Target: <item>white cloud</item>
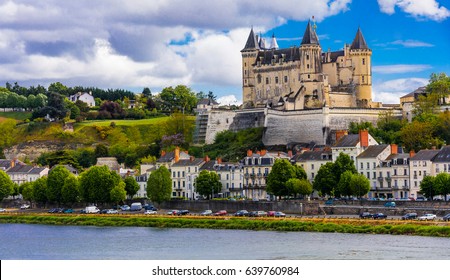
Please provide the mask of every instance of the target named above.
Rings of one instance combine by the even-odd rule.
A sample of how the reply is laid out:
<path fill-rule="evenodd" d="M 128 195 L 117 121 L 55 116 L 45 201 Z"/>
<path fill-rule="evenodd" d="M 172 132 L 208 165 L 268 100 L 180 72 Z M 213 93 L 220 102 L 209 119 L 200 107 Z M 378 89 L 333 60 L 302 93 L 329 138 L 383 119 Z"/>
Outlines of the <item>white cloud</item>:
<path fill-rule="evenodd" d="M 408 48 L 419 47 L 431 47 L 435 46 L 429 43 L 419 41 L 415 40 L 397 40 L 395 41 L 390 43 L 390 44 L 395 45 L 400 45 Z"/>
<path fill-rule="evenodd" d="M 371 70 L 375 73 L 384 74 L 397 74 L 404 73 L 421 72 L 432 68 L 432 66 L 431 65 L 421 64 L 396 64 L 394 65 L 373 66 Z"/>
<path fill-rule="evenodd" d="M 445 20 L 450 17 L 450 11 L 446 7 L 442 6 L 435 0 L 378 0 L 378 3 L 382 12 L 389 14 L 394 14 L 396 6 L 404 12 L 413 16 L 419 19 L 430 19 L 436 21 L 441 21 Z"/>
<path fill-rule="evenodd" d="M 428 84 L 428 80 L 421 78 L 406 78 L 400 79 L 391 80 L 377 84 L 373 84 L 373 99 L 376 101 L 380 101 L 386 104 L 398 104 L 401 97 L 411 92 L 420 87 Z"/>
<path fill-rule="evenodd" d="M 242 100 L 238 100 L 236 96 L 234 95 L 228 95 L 217 98 L 217 102 L 221 105 L 236 105 L 238 106 L 242 104 Z"/>

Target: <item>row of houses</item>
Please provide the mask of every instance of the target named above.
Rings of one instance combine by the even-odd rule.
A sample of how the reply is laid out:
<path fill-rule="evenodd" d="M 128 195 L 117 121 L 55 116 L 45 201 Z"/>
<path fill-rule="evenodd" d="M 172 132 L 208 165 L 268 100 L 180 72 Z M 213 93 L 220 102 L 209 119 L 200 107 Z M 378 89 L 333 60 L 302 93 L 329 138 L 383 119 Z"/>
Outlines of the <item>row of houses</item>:
<path fill-rule="evenodd" d="M 221 192 L 214 195 L 220 197 L 244 197 L 255 200 L 268 199 L 272 198 L 266 193 L 266 180 L 276 159 L 287 159 L 303 168 L 307 175 L 307 179 L 312 183 L 321 166 L 329 162 L 334 162 L 340 153 L 347 154 L 354 161 L 357 171 L 369 179 L 371 188 L 367 198 L 393 198 L 397 199 L 416 198 L 420 195 L 420 184 L 424 177 L 428 175 L 434 176 L 443 172 L 450 173 L 450 146 L 445 146 L 438 150 L 422 150 L 416 153 L 412 152 L 404 153 L 402 149 L 395 144 L 379 144 L 367 131 L 363 130 L 358 134 L 348 134 L 344 131 L 337 132 L 336 143 L 333 147 L 314 146 L 301 149 L 294 154 L 290 151 L 286 153 L 263 150 L 254 152 L 249 150 L 246 156 L 237 163 L 224 162 L 219 158 L 213 161 L 207 157 L 203 158 L 194 158 L 185 151 L 180 151 L 178 148 L 171 152 L 163 152 L 155 165 L 141 166 L 141 175 L 135 177 L 141 187 L 138 195 L 145 197 L 147 180 L 150 173 L 163 165 L 170 169 L 172 182 L 172 197 L 194 200 L 199 198 L 194 186 L 195 179 L 202 170 L 216 172 L 219 176 L 222 186 Z"/>

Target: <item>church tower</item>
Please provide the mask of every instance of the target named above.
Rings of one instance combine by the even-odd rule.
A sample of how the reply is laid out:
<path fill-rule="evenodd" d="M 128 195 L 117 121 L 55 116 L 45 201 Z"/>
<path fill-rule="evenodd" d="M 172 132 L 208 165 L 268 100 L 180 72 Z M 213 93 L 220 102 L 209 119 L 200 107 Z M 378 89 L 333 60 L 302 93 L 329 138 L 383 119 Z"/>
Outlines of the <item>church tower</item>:
<path fill-rule="evenodd" d="M 324 99 L 323 76 L 321 56 L 322 52 L 318 37 L 315 30 L 315 26 L 313 27 L 309 21 L 303 36 L 300 48 L 300 64 L 299 79 L 305 96 L 312 97 L 309 101 L 305 99 L 305 106 L 310 100 L 314 100 L 320 104 L 322 103 Z"/>
<path fill-rule="evenodd" d="M 242 79 L 243 87 L 243 101 L 244 107 L 249 106 L 253 107 L 255 104 L 252 103 L 256 100 L 255 85 L 255 77 L 253 69 L 253 66 L 256 60 L 259 50 L 259 44 L 252 27 L 245 46 L 241 51 L 242 59 L 242 73 L 243 81 Z"/>
<path fill-rule="evenodd" d="M 372 53 L 371 49 L 369 49 L 361 31 L 359 27 L 356 34 L 356 35 L 350 47 L 350 55 L 354 69 L 353 82 L 355 84 L 357 104 L 358 107 L 370 107 L 372 100 L 372 82 L 371 61 L 371 57 Z"/>

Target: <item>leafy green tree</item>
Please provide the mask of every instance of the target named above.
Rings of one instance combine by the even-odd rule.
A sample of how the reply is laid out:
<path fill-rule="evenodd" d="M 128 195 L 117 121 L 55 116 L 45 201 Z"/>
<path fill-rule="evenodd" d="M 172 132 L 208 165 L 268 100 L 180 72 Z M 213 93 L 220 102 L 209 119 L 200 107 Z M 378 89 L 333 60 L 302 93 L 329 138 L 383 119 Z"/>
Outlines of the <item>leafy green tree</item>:
<path fill-rule="evenodd" d="M 354 194 L 350 186 L 353 175 L 353 172 L 348 170 L 347 169 L 340 177 L 340 179 L 337 186 L 337 191 L 336 189 L 335 194 L 339 194 L 339 196 L 350 196 Z"/>
<path fill-rule="evenodd" d="M 310 195 L 313 191 L 311 183 L 307 180 L 305 179 L 291 178 L 286 182 L 286 186 L 289 191 L 289 193 L 295 197 L 299 194 L 304 196 L 306 195 Z"/>
<path fill-rule="evenodd" d="M 147 98 L 151 97 L 152 95 L 151 90 L 147 87 L 145 87 L 142 92 L 142 95 Z"/>
<path fill-rule="evenodd" d="M 76 176 L 72 174 L 70 174 L 64 179 L 64 183 L 61 190 L 62 202 L 66 203 L 67 204 L 72 204 L 80 201 L 80 193 L 79 184 L 78 180 Z"/>
<path fill-rule="evenodd" d="M 171 179 L 169 170 L 165 166 L 161 166 L 150 174 L 147 184 L 147 195 L 152 202 L 159 203 L 170 200 L 172 192 Z"/>
<path fill-rule="evenodd" d="M 22 196 L 25 201 L 29 201 L 30 203 L 35 200 L 34 199 L 33 192 L 34 194 L 33 183 L 31 182 L 25 182 L 20 185 L 20 192 Z"/>
<path fill-rule="evenodd" d="M 437 193 L 437 192 L 434 186 L 435 177 L 431 176 L 427 175 L 429 176 L 425 176 L 420 184 L 420 193 L 426 197 L 430 199 L 432 199 Z"/>
<path fill-rule="evenodd" d="M 437 96 L 438 100 L 438 104 L 445 104 L 446 98 L 448 98 L 450 94 L 450 77 L 448 76 L 444 73 L 436 74 L 437 73 L 432 73 L 430 77 L 430 82 L 427 86 L 427 92 Z"/>
<path fill-rule="evenodd" d="M 123 182 L 121 182 L 113 188 L 111 189 L 110 194 L 110 200 L 115 203 L 118 204 L 120 203 L 118 202 L 125 200 L 126 198 L 127 193 L 125 189 L 125 183 Z"/>
<path fill-rule="evenodd" d="M 318 191 L 320 195 L 330 195 L 334 194 L 334 189 L 337 184 L 336 179 L 336 177 L 333 172 L 333 168 L 334 164 L 330 162 L 327 162 L 327 163 L 321 166 L 317 174 L 314 179 L 313 185 L 313 189 L 317 190 Z"/>
<path fill-rule="evenodd" d="M 45 176 L 43 177 L 42 177 L 33 182 L 33 195 L 34 201 L 39 202 L 37 203 L 45 204 L 48 202 L 47 195 L 47 177 Z"/>
<path fill-rule="evenodd" d="M 49 92 L 53 92 L 58 93 L 64 96 L 68 96 L 69 91 L 68 87 L 59 82 L 56 82 L 49 85 L 48 90 Z"/>
<path fill-rule="evenodd" d="M 0 149 L 11 146 L 15 143 L 17 134 L 16 123 L 16 121 L 12 119 L 8 119 L 1 122 L 0 123 L 0 136 L 1 134 L 0 141 Z"/>
<path fill-rule="evenodd" d="M 110 202 L 110 193 L 112 188 L 113 188 L 121 182 L 121 178 L 116 172 L 112 171 L 111 172 L 107 166 L 94 166 L 89 169 L 83 172 L 80 176 L 80 192 L 83 198 L 87 202 Z"/>
<path fill-rule="evenodd" d="M 370 181 L 364 175 L 360 174 L 352 174 L 352 176 L 350 182 L 350 187 L 352 194 L 356 195 L 357 197 L 361 197 L 367 194 L 370 190 Z"/>
<path fill-rule="evenodd" d="M 335 176 L 336 185 L 339 182 L 341 174 L 342 174 L 346 171 L 350 171 L 354 174 L 358 173 L 357 172 L 354 161 L 350 158 L 350 156 L 341 152 L 333 164 L 333 168 L 332 169 Z"/>
<path fill-rule="evenodd" d="M 103 144 L 98 144 L 95 149 L 94 153 L 96 158 L 103 157 L 107 157 L 109 156 L 109 152 L 108 147 Z"/>
<path fill-rule="evenodd" d="M 0 170 L 0 201 L 12 194 L 13 190 L 14 184 L 6 172 L 2 170 Z"/>
<path fill-rule="evenodd" d="M 61 190 L 63 186 L 65 179 L 71 174 L 64 166 L 58 165 L 51 170 L 48 175 L 47 182 L 47 197 L 48 201 L 58 203 L 59 206 L 62 201 L 62 197 Z"/>
<path fill-rule="evenodd" d="M 14 198 L 20 194 L 20 188 L 18 184 L 17 183 L 13 183 L 13 187 L 12 191 L 10 195 Z"/>
<path fill-rule="evenodd" d="M 436 194 L 444 196 L 445 201 L 447 201 L 447 195 L 450 194 L 450 174 L 446 173 L 440 173 L 436 175 L 434 181 L 434 186 L 436 190 Z"/>
<path fill-rule="evenodd" d="M 82 148 L 84 149 L 79 149 L 73 152 L 74 156 L 74 157 L 80 166 L 84 168 L 88 168 L 96 164 L 96 162 L 95 151 L 91 148 Z"/>
<path fill-rule="evenodd" d="M 291 195 L 290 194 L 289 190 L 285 183 L 292 178 L 296 178 L 296 168 L 286 159 L 276 159 L 274 164 L 270 172 L 267 177 L 266 184 L 267 185 L 266 190 L 269 193 L 274 195 L 278 197 Z"/>
<path fill-rule="evenodd" d="M 126 193 L 130 198 L 131 200 L 135 194 L 139 191 L 140 187 L 133 176 L 127 176 L 124 180 Z"/>
<path fill-rule="evenodd" d="M 433 137 L 433 135 L 435 128 L 431 123 L 427 122 L 421 122 L 416 120 L 404 126 L 401 131 L 401 135 L 402 141 L 404 145 L 407 150 L 411 150 L 418 151 L 424 149 L 430 148 L 433 146 L 438 146 L 439 141 Z"/>
<path fill-rule="evenodd" d="M 210 172 L 207 170 L 202 170 L 197 177 L 194 184 L 196 192 L 203 196 L 207 196 L 212 199 L 213 195 L 218 193 L 221 191 L 222 185 L 219 178 L 218 174 L 215 172 Z"/>
<path fill-rule="evenodd" d="M 295 178 L 300 179 L 307 179 L 307 175 L 306 172 L 300 165 L 294 164 L 293 167 L 295 174 Z"/>

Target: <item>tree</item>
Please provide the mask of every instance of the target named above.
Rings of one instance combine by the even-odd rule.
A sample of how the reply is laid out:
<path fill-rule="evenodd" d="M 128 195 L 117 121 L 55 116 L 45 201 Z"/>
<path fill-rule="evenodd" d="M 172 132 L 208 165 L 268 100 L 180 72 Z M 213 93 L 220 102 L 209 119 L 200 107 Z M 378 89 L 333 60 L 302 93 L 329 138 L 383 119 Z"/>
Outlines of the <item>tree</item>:
<path fill-rule="evenodd" d="M 440 173 L 436 175 L 434 181 L 434 186 L 436 190 L 436 194 L 444 196 L 445 201 L 447 201 L 447 195 L 450 194 L 450 174 L 446 173 Z"/>
<path fill-rule="evenodd" d="M 87 202 L 110 202 L 110 193 L 112 188 L 113 188 L 121 182 L 121 178 L 116 172 L 112 171 L 111 172 L 107 166 L 94 166 L 89 169 L 83 172 L 80 176 L 80 192 L 83 198 Z"/>
<path fill-rule="evenodd" d="M 152 202 L 159 203 L 170 200 L 172 192 L 171 179 L 169 170 L 165 166 L 161 166 L 150 174 L 147 184 L 147 195 Z"/>
<path fill-rule="evenodd" d="M 267 186 L 266 191 L 269 193 L 279 197 L 286 196 L 290 195 L 289 189 L 287 188 L 286 183 L 290 178 L 296 178 L 296 171 L 294 166 L 286 159 L 276 159 L 274 164 L 270 172 L 267 177 L 266 184 Z"/>
<path fill-rule="evenodd" d="M 339 182 L 341 174 L 342 174 L 346 171 L 349 171 L 356 175 L 357 171 L 354 162 L 350 157 L 350 156 L 341 152 L 333 164 L 333 168 L 332 169 L 335 176 L 336 185 Z"/>
<path fill-rule="evenodd" d="M 125 189 L 125 183 L 123 182 L 121 182 L 113 188 L 111 189 L 110 194 L 110 200 L 115 203 L 118 204 L 120 203 L 118 202 L 125 200 L 126 198 L 127 193 Z"/>
<path fill-rule="evenodd" d="M 142 92 L 142 95 L 147 98 L 150 98 L 152 95 L 151 90 L 147 87 L 145 87 Z"/>
<path fill-rule="evenodd" d="M 64 166 L 60 165 L 58 165 L 51 170 L 48 175 L 47 182 L 47 197 L 48 201 L 58 203 L 59 206 L 62 201 L 62 196 L 61 191 L 65 180 L 70 174 L 70 173 Z"/>
<path fill-rule="evenodd" d="M 98 144 L 95 149 L 95 156 L 96 158 L 103 157 L 107 157 L 109 156 L 109 152 L 108 147 L 102 144 Z"/>
<path fill-rule="evenodd" d="M 133 176 L 127 176 L 124 180 L 126 193 L 130 198 L 131 200 L 135 194 L 139 191 L 140 187 Z"/>
<path fill-rule="evenodd" d="M 442 104 L 441 105 L 446 103 L 446 99 L 449 97 L 450 93 L 450 77 L 448 77 L 445 73 L 435 74 L 437 73 L 432 73 L 430 77 L 430 82 L 427 86 L 427 92 L 428 92 L 437 96 L 438 100 L 438 104 Z"/>
<path fill-rule="evenodd" d="M 336 177 L 333 172 L 333 163 L 329 162 L 325 163 L 327 164 L 321 166 L 314 180 L 313 184 L 313 188 L 318 191 L 320 195 L 330 195 L 334 194 L 334 189 L 337 184 L 336 179 Z"/>
<path fill-rule="evenodd" d="M 420 184 L 420 193 L 431 200 L 437 193 L 436 189 L 435 191 L 434 183 L 435 177 L 431 176 L 427 175 L 429 176 L 425 176 Z"/>
<path fill-rule="evenodd" d="M 435 126 L 428 122 L 422 122 L 415 120 L 414 121 L 404 126 L 401 130 L 401 138 L 404 145 L 407 150 L 412 150 L 417 151 L 435 146 L 439 142 L 432 136 L 435 130 Z"/>
<path fill-rule="evenodd" d="M 35 200 L 34 199 L 33 193 L 34 191 L 32 182 L 25 182 L 20 185 L 20 192 L 24 200 L 29 201 L 30 203 Z"/>
<path fill-rule="evenodd" d="M 294 164 L 293 167 L 295 174 L 295 178 L 300 179 L 307 179 L 307 175 L 306 172 L 300 165 Z"/>
<path fill-rule="evenodd" d="M 335 195 L 338 194 L 338 196 L 350 196 L 354 194 L 351 188 L 351 181 L 353 176 L 353 172 L 348 170 L 347 169 L 340 177 L 340 179 L 337 186 L 337 190 L 335 191 Z"/>
<path fill-rule="evenodd" d="M 202 170 L 199 175 L 195 180 L 194 187 L 195 185 L 195 191 L 201 195 L 203 196 L 207 196 L 212 199 L 214 194 L 216 194 L 220 192 L 222 187 L 218 174 L 215 172 L 210 172 L 207 170 Z"/>
<path fill-rule="evenodd" d="M 79 184 L 78 180 L 76 176 L 72 174 L 68 174 L 70 175 L 65 178 L 61 191 L 61 195 L 62 201 L 63 202 L 67 204 L 72 204 L 80 201 L 80 193 Z"/>
<path fill-rule="evenodd" d="M 308 195 L 312 193 L 313 189 L 311 184 L 309 181 L 305 179 L 291 178 L 286 182 L 286 186 L 289 191 L 289 193 L 295 197 L 299 194 L 305 196 L 303 195 Z"/>
<path fill-rule="evenodd" d="M 45 177 L 42 177 L 33 182 L 33 197 L 36 202 L 44 204 L 47 203 L 48 199 L 47 198 L 47 177 L 43 176 Z"/>
<path fill-rule="evenodd" d="M 13 188 L 14 184 L 7 173 L 5 171 L 1 170 L 0 171 L 0 201 L 9 196 L 13 192 Z"/>
<path fill-rule="evenodd" d="M 357 197 L 361 197 L 367 194 L 370 190 L 370 181 L 364 175 L 360 174 L 352 174 L 352 176 L 350 182 L 350 188 L 353 195 L 354 193 Z"/>

